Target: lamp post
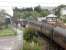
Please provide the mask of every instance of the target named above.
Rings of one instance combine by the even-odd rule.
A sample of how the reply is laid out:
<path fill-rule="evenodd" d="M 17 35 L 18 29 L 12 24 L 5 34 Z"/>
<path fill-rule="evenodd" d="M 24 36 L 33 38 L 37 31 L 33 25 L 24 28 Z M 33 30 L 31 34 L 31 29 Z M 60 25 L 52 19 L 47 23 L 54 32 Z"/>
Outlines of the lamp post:
<path fill-rule="evenodd" d="M 16 27 L 17 38 L 17 42 L 18 46 L 17 45 L 18 49 L 23 49 L 23 31 L 19 28 L 21 27 L 20 24 L 20 16 L 19 18 L 17 26 L 19 27 Z"/>

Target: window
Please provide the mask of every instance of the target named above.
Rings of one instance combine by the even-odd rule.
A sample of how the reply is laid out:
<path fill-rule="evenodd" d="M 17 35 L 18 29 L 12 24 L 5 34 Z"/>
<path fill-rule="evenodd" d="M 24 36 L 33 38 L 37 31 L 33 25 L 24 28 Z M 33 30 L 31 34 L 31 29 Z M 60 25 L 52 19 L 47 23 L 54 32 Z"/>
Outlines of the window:
<path fill-rule="evenodd" d="M 64 42 L 66 42 L 66 37 L 64 37 Z"/>

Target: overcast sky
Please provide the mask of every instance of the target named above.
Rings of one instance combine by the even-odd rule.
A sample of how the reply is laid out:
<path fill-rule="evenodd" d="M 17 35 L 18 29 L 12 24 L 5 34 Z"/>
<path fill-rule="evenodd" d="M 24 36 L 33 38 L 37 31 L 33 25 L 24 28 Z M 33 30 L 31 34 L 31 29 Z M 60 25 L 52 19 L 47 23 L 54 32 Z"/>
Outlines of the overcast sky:
<path fill-rule="evenodd" d="M 16 6 L 21 8 L 22 7 L 33 7 L 39 5 L 44 6 L 48 6 L 52 7 L 57 6 L 61 4 L 65 4 L 66 6 L 66 0 L 0 0 L 0 9 L 6 9 L 6 10 L 9 14 L 13 15 L 13 13 L 12 8 L 15 7 L 16 7 Z"/>

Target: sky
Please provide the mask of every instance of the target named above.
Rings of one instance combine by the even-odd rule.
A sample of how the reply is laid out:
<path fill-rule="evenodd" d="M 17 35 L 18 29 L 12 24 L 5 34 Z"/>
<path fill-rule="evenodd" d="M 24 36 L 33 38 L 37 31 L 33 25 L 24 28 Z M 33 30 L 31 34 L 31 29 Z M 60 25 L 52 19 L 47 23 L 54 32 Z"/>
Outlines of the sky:
<path fill-rule="evenodd" d="M 65 4 L 66 6 L 66 0 L 0 0 L 0 9 L 5 9 L 7 13 L 8 13 L 13 16 L 13 10 L 12 12 L 13 7 L 17 7 L 16 6 L 20 8 L 25 7 L 34 7 L 38 5 L 45 6 L 53 7 L 57 7 L 58 5 Z"/>

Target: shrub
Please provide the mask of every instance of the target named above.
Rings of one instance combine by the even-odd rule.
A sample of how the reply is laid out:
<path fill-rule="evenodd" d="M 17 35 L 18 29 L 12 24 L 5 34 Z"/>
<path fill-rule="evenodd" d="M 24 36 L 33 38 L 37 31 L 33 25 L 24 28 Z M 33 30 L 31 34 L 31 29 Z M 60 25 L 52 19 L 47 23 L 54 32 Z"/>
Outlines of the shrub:
<path fill-rule="evenodd" d="M 24 31 L 24 39 L 27 41 L 31 42 L 33 39 L 33 37 L 35 33 L 35 31 L 34 31 L 30 28 L 26 28 Z"/>

